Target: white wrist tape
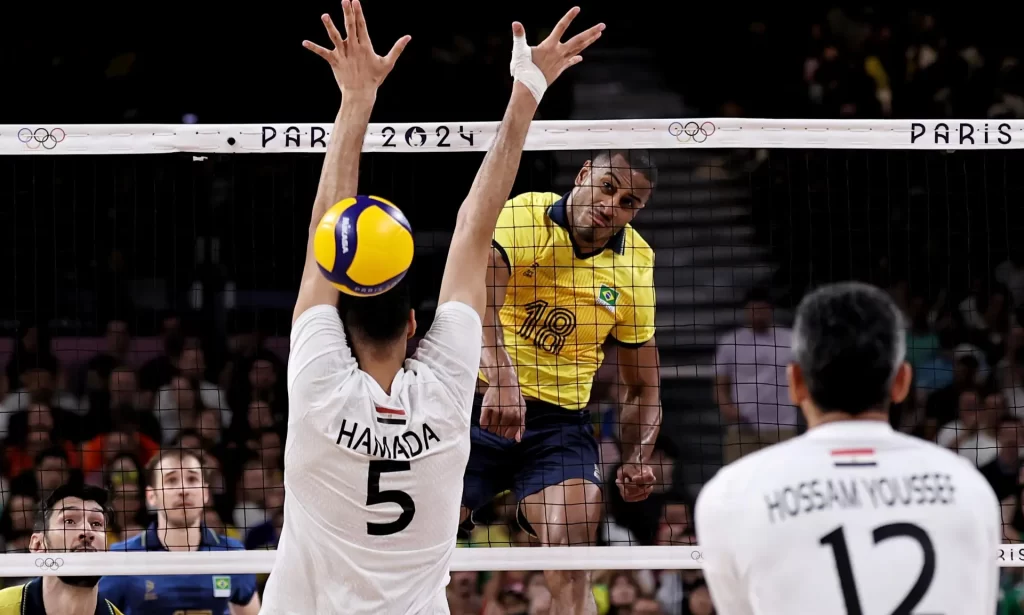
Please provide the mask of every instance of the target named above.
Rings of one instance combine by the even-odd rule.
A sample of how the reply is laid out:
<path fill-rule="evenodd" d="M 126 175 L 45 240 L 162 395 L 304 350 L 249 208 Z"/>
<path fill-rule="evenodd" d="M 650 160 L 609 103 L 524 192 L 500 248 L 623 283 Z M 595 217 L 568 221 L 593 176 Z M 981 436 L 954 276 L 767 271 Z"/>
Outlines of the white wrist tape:
<path fill-rule="evenodd" d="M 514 36 L 512 58 L 510 65 L 510 71 L 515 80 L 524 84 L 530 91 L 539 104 L 548 86 L 546 78 L 543 73 L 532 61 L 532 51 L 526 40 L 525 36 Z"/>

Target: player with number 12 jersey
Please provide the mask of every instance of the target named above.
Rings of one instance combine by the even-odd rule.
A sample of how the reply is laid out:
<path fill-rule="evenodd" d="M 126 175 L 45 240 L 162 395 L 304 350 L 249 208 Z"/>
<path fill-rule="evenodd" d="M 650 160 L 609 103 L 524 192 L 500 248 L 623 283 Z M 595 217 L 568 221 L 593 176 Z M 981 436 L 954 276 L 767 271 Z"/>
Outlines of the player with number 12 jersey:
<path fill-rule="evenodd" d="M 752 454 L 720 470 L 699 494 L 695 514 L 697 537 L 703 551 L 705 577 L 718 615 L 838 614 L 843 615 L 986 615 L 996 612 L 999 568 L 996 557 L 1001 538 L 1000 504 L 985 478 L 961 456 L 925 441 L 893 431 L 888 421 L 888 404 L 904 400 L 910 388 L 911 369 L 904 360 L 905 340 L 898 308 L 882 290 L 859 283 L 826 286 L 807 296 L 798 309 L 793 338 L 793 361 L 788 368 L 790 396 L 805 414 L 809 428 L 805 435 Z"/>

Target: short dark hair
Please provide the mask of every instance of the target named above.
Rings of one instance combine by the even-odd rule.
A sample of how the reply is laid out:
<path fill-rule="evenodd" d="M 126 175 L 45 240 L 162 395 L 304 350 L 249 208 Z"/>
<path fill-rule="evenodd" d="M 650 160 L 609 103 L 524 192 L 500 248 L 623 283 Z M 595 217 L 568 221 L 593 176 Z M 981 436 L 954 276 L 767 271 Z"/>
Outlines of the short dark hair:
<path fill-rule="evenodd" d="M 655 187 L 658 182 L 658 169 L 647 150 L 637 149 L 615 149 L 611 150 L 602 150 L 595 152 L 591 164 L 595 166 L 606 166 L 611 167 L 613 159 L 617 156 L 621 156 L 628 164 L 631 169 L 638 171 Z"/>
<path fill-rule="evenodd" d="M 826 285 L 808 294 L 799 305 L 794 326 L 792 348 L 794 360 L 799 365 L 813 402 L 822 412 L 841 412 L 856 415 L 869 411 L 883 409 L 889 403 L 892 380 L 905 356 L 905 336 L 899 311 L 892 299 L 879 288 L 861 283 L 849 282 Z"/>
<path fill-rule="evenodd" d="M 102 488 L 75 482 L 71 482 L 62 485 L 53 490 L 40 506 L 35 521 L 35 531 L 47 531 L 50 518 L 57 504 L 68 497 L 76 497 L 85 502 L 95 502 L 103 509 L 104 517 L 108 520 L 110 516 L 109 499 L 109 492 Z"/>
<path fill-rule="evenodd" d="M 405 277 L 389 290 L 381 294 L 369 297 L 358 297 L 342 294 L 337 305 L 343 323 L 348 331 L 356 331 L 370 342 L 392 342 L 404 336 L 412 304 L 410 276 L 408 272 Z"/>
<path fill-rule="evenodd" d="M 187 457 L 195 459 L 199 465 L 204 484 L 208 484 L 209 482 L 202 452 L 190 449 L 182 448 L 166 448 L 161 450 L 148 461 L 145 466 L 145 475 L 146 485 L 150 487 L 155 486 L 158 471 L 163 459 L 171 457 L 175 457 L 180 461 Z"/>

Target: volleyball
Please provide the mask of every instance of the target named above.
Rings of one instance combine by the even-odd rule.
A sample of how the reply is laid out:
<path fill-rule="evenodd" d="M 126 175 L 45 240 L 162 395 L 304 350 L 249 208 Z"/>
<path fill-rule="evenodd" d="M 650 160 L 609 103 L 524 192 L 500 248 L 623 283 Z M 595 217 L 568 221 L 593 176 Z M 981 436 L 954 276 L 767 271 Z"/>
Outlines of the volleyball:
<path fill-rule="evenodd" d="M 349 295 L 366 297 L 381 294 L 392 288 L 405 276 L 412 262 L 414 245 L 410 224 L 400 209 L 390 202 L 380 197 L 358 195 L 341 201 L 330 208 L 321 219 L 314 233 L 314 253 L 321 272 L 338 290 Z"/>

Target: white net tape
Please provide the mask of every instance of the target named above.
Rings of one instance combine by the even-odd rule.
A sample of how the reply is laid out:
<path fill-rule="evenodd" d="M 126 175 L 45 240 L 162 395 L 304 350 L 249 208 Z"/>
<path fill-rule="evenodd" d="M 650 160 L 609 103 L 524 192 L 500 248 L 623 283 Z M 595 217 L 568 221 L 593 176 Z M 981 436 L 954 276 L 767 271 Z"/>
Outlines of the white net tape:
<path fill-rule="evenodd" d="M 597 121 L 536 121 L 531 127 L 525 149 L 531 151 L 623 148 L 640 149 L 756 149 L 991 150 L 1024 148 L 1024 121 L 1016 120 L 786 120 L 723 118 L 676 119 L 668 118 Z M 264 124 L 180 125 L 66 125 L 48 124 L 0 125 L 0 156 L 162 154 L 181 152 L 197 154 L 299 153 L 322 152 L 330 135 L 330 124 Z M 52 575 L 136 574 L 144 568 L 148 574 L 268 573 L 273 569 L 275 551 L 259 550 L 243 552 L 75 553 L 48 554 L 10 553 L 0 558 L 0 578 Z M 456 549 L 451 566 L 453 571 L 517 570 L 546 570 L 697 569 L 712 555 L 695 546 L 578 547 Z M 371 124 L 363 147 L 366 152 L 396 153 L 433 152 L 482 152 L 488 148 L 496 132 L 498 122 L 427 122 L 411 123 Z M 1024 567 L 1024 546 L 1007 544 L 992 547 L 1002 567 Z"/>
<path fill-rule="evenodd" d="M 726 118 L 571 121 L 537 121 L 532 124 L 525 147 L 527 151 L 629 148 L 638 149 L 724 148 L 887 149 L 891 150 L 1016 149 L 1024 148 L 1024 120 L 989 121 L 985 120 L 786 120 Z M 120 125 L 0 125 L 0 155 L 57 154 L 101 155 L 106 154 L 155 154 L 181 152 L 216 154 L 306 152 L 324 151 L 330 132 L 330 124 L 274 124 L 166 125 L 140 124 Z M 496 133 L 498 122 L 428 122 L 416 123 L 370 124 L 363 151 L 384 153 L 485 151 Z"/>

